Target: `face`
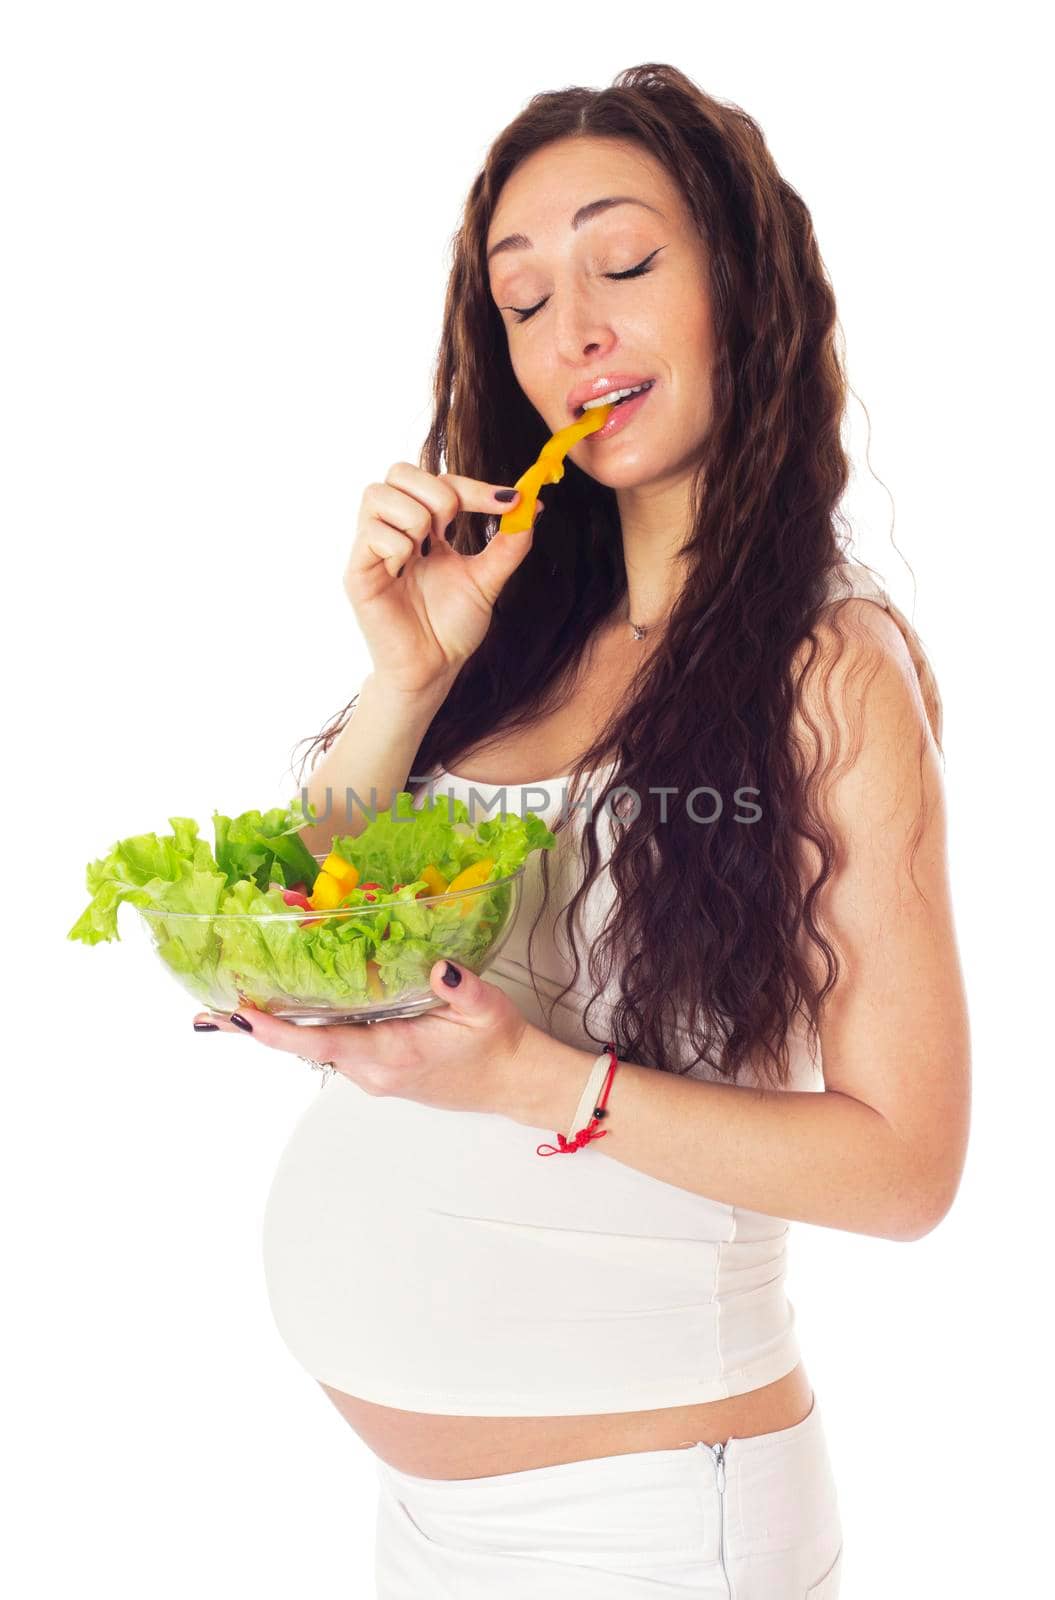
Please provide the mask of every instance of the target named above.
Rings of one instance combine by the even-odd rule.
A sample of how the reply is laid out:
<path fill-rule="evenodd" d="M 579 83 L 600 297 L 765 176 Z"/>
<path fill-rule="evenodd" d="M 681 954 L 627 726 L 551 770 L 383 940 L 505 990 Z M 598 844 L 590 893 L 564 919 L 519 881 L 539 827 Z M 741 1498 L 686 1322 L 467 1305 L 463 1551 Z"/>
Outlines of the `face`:
<path fill-rule="evenodd" d="M 503 186 L 488 232 L 487 250 L 514 234 L 518 243 L 488 256 L 491 293 L 505 325 L 512 366 L 519 385 L 553 433 L 573 422 L 569 392 L 606 373 L 656 380 L 646 399 L 632 403 L 615 432 L 588 435 L 569 452 L 578 466 L 607 486 L 628 491 L 690 475 L 710 424 L 713 339 L 706 250 L 676 185 L 650 154 L 629 140 L 589 138 L 565 138 L 534 152 L 520 163 Z M 607 206 L 573 226 L 574 213 L 595 200 L 619 196 L 645 203 Z"/>

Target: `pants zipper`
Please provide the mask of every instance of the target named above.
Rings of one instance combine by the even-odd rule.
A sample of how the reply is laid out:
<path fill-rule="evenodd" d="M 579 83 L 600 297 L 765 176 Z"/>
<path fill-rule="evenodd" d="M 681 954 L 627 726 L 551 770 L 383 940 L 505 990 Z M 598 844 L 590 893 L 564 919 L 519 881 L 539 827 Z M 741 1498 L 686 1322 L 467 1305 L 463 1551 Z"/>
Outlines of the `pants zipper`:
<path fill-rule="evenodd" d="M 719 1498 L 719 1552 L 721 1569 L 725 1583 L 727 1595 L 731 1596 L 732 1592 L 726 1563 L 725 1540 L 725 1493 L 726 1481 L 724 1444 L 719 1443 L 709 1447 L 715 1462 L 717 1487 Z"/>

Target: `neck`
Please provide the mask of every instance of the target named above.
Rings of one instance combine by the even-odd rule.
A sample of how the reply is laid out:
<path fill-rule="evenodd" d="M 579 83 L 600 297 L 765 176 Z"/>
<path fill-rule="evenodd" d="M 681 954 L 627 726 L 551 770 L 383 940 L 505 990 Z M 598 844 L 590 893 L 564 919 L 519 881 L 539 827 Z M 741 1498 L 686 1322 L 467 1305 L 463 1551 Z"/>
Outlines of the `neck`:
<path fill-rule="evenodd" d="M 681 589 L 683 578 L 679 553 L 689 522 L 689 480 L 681 476 L 675 480 L 617 492 L 627 584 L 626 622 L 652 629 L 663 621 L 673 608 Z"/>

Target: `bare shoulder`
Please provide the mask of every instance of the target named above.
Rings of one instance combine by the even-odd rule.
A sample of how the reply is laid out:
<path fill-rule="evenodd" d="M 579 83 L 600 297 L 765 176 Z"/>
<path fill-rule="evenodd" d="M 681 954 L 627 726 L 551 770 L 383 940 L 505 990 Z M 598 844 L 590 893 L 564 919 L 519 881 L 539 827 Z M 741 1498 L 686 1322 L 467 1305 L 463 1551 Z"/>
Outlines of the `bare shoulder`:
<path fill-rule="evenodd" d="M 853 642 L 859 659 L 862 652 L 877 654 L 888 653 L 904 666 L 911 667 L 911 659 L 903 633 L 885 605 L 868 597 L 853 596 L 825 606 L 813 628 L 816 651 L 830 661 L 840 654 L 843 639 Z M 800 644 L 797 659 L 804 664 L 814 647 L 808 635 Z"/>
<path fill-rule="evenodd" d="M 914 731 L 913 746 L 920 740 L 933 743 L 933 721 L 919 664 L 920 651 L 913 652 L 911 637 L 885 606 L 868 598 L 852 597 L 826 609 L 796 652 L 792 672 L 798 691 L 792 719 L 792 735 L 797 746 L 831 748 L 860 737 L 862 718 L 873 755 L 879 746 L 893 752 L 897 741 Z"/>

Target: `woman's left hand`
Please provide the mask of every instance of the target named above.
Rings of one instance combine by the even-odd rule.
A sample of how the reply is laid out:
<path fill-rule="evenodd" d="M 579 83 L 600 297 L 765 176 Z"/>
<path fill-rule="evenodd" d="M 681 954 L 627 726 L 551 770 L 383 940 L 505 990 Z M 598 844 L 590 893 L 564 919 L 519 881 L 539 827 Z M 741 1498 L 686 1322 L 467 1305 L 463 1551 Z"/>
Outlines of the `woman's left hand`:
<path fill-rule="evenodd" d="M 527 1059 L 536 1030 L 501 989 L 457 964 L 440 959 L 430 970 L 430 987 L 449 1004 L 412 1018 L 384 1020 L 371 1024 L 299 1026 L 247 1005 L 232 1016 L 239 1016 L 247 1027 L 220 1013 L 197 1013 L 194 1024 L 209 1023 L 221 1031 L 240 1034 L 261 1044 L 322 1063 L 327 1061 L 371 1095 L 402 1097 L 442 1109 L 493 1112 L 519 1120 L 526 1100 Z M 458 972 L 461 980 L 453 986 L 444 981 L 444 973 Z"/>

